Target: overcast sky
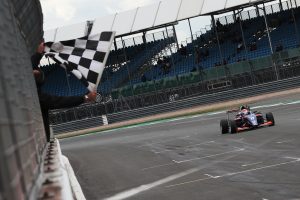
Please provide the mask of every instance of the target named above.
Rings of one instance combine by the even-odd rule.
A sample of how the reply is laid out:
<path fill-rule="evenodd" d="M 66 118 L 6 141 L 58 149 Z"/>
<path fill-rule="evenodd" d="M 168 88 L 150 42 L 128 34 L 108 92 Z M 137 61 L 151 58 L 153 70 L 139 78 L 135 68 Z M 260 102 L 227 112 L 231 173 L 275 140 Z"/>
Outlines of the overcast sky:
<path fill-rule="evenodd" d="M 83 22 L 118 12 L 120 12 L 136 8 L 137 7 L 153 4 L 158 2 L 161 0 L 40 0 L 42 5 L 43 12 L 44 18 L 44 30 L 48 30 L 67 25 Z M 190 37 L 188 22 L 186 20 L 180 23 L 176 28 L 177 35 L 180 41 L 185 40 L 185 38 Z M 199 18 L 193 19 L 191 21 L 193 32 L 199 31 L 201 27 L 202 28 L 209 24 L 209 20 L 203 16 Z"/>
<path fill-rule="evenodd" d="M 156 3 L 161 0 L 40 0 L 42 6 L 44 18 L 44 30 L 54 29 L 55 28 L 72 24 L 83 22 L 97 18 L 124 11 L 133 9 L 139 7 Z M 189 26 L 187 20 L 184 20 L 176 26 L 176 31 L 179 42 L 191 37 L 190 32 Z M 201 29 L 210 24 L 210 17 L 205 17 L 201 16 L 190 20 L 192 28 L 193 33 L 199 32 Z M 279 1 L 276 0 L 268 4 L 273 4 Z"/>
<path fill-rule="evenodd" d="M 39 0 L 41 1 L 44 17 L 44 30 L 52 29 L 57 27 L 80 22 L 93 19 L 111 14 L 136 8 L 137 7 L 143 6 L 159 2 L 159 0 Z"/>

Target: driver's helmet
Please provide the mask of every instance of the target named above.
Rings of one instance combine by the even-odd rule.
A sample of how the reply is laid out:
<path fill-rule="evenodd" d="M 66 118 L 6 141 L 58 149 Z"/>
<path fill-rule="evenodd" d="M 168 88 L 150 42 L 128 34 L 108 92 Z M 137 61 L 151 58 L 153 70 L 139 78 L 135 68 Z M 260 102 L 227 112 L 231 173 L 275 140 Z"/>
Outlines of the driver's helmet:
<path fill-rule="evenodd" d="M 240 111 L 244 111 L 242 110 L 247 109 L 247 107 L 243 105 L 241 106 L 240 107 Z"/>
<path fill-rule="evenodd" d="M 242 109 L 241 112 L 242 115 L 247 115 L 248 114 L 248 110 L 246 109 Z"/>

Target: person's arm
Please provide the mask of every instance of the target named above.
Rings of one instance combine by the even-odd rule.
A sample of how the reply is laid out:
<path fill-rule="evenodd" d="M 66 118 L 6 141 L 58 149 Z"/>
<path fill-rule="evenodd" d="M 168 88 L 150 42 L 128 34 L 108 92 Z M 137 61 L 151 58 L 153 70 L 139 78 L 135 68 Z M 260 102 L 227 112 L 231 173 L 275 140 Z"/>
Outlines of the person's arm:
<path fill-rule="evenodd" d="M 74 107 L 79 105 L 85 102 L 91 102 L 95 101 L 96 97 L 96 93 L 92 92 L 87 95 L 81 96 L 68 96 L 66 97 L 49 95 L 44 93 L 40 93 L 39 95 L 40 103 L 42 108 L 51 109 L 57 109 Z"/>
<path fill-rule="evenodd" d="M 38 70 L 39 69 L 38 66 L 40 64 L 40 60 L 42 59 L 45 48 L 44 41 L 42 41 L 37 48 L 36 53 L 33 55 L 31 57 L 32 66 L 34 70 Z"/>
<path fill-rule="evenodd" d="M 42 108 L 53 109 L 67 108 L 77 106 L 83 103 L 84 101 L 84 97 L 82 96 L 70 96 L 66 97 L 58 96 L 54 96 L 43 93 L 42 92 L 39 96 L 40 102 Z"/>
<path fill-rule="evenodd" d="M 43 54 L 37 52 L 31 56 L 31 58 L 32 66 L 33 70 L 39 70 L 38 66 L 40 63 L 41 58 L 42 60 Z"/>

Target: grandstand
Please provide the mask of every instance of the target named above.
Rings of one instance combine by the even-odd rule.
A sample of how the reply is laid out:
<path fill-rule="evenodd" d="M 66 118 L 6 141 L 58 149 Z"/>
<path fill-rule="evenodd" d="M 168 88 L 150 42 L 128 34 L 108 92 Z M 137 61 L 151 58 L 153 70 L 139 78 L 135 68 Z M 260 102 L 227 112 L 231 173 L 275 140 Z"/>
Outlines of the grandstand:
<path fill-rule="evenodd" d="M 136 28 L 131 32 L 124 31 L 117 35 L 114 47 L 111 51 L 98 91 L 105 97 L 103 102 L 99 105 L 101 110 L 105 109 L 105 113 L 112 113 L 169 102 L 175 95 L 177 99 L 183 99 L 194 96 L 218 92 L 287 78 L 299 75 L 298 60 L 300 54 L 299 42 L 300 9 L 297 1 L 288 1 L 272 2 L 265 6 L 265 1 L 234 6 L 227 9 L 205 11 L 205 15 L 211 15 L 212 23 L 205 28 L 193 27 L 196 32 L 190 33 L 193 37 L 179 43 L 177 39 L 175 26 L 178 20 L 162 25 L 154 26 L 140 31 Z M 48 82 L 43 89 L 48 93 L 60 95 L 78 95 L 84 93 L 85 89 L 78 80 L 71 75 L 67 75 L 64 70 L 52 66 L 52 72 L 48 78 Z M 86 114 L 81 118 L 71 116 L 62 118 L 79 119 L 95 116 Z M 52 120 L 59 121 L 56 117 L 62 113 L 55 110 Z M 97 26 L 97 20 L 89 25 Z M 61 82 L 57 82 L 59 76 Z"/>
<path fill-rule="evenodd" d="M 209 80 L 215 80 L 226 77 L 225 65 L 229 68 L 229 72 L 235 74 L 247 72 L 247 69 L 243 70 L 236 70 L 236 68 L 242 68 L 246 61 L 253 61 L 258 60 L 268 62 L 272 52 L 269 45 L 268 38 L 263 15 L 261 12 L 257 13 L 255 9 L 240 13 L 245 43 L 242 45 L 248 47 L 241 50 L 237 50 L 238 45 L 242 40 L 240 24 L 234 15 L 229 15 L 216 20 L 222 22 L 222 30 L 218 31 L 219 36 L 221 53 L 219 47 L 216 41 L 216 36 L 213 29 L 207 31 L 207 32 L 197 36 L 192 42 L 188 43 L 186 47 L 188 56 L 184 56 L 180 55 L 180 51 L 177 49 L 176 53 L 171 54 L 172 67 L 169 73 L 164 73 L 160 65 L 152 65 L 145 74 L 148 80 L 152 79 L 156 81 L 163 79 L 167 82 L 172 82 L 172 79 L 178 79 L 173 81 L 176 84 L 168 83 L 166 85 L 181 85 L 182 77 L 192 77 L 190 83 Z M 291 16 L 290 10 L 287 5 L 283 6 L 286 10 L 280 11 L 279 4 L 274 4 L 265 8 L 269 11 L 267 17 L 270 22 L 270 34 L 273 50 L 275 50 L 280 43 L 287 54 L 289 51 L 292 57 L 294 52 L 297 52 L 299 44 L 298 34 L 295 28 L 299 26 L 299 20 L 298 9 L 294 10 L 296 17 L 296 24 L 292 23 L 290 18 Z M 195 78 L 191 72 L 196 66 L 196 71 L 201 71 L 206 75 L 201 78 Z M 200 50 L 200 61 L 197 62 L 197 54 L 196 49 Z M 133 80 L 134 83 L 142 83 L 139 78 Z M 204 51 L 208 51 L 209 55 L 205 56 Z M 255 45 L 255 49 L 251 49 L 251 45 Z M 235 65 L 243 61 L 245 62 L 240 65 Z M 136 88 L 141 85 L 135 85 L 132 87 Z M 269 62 L 265 67 L 271 66 Z M 117 91 L 122 93 L 122 88 Z M 145 86 L 152 83 L 148 82 Z M 138 90 L 136 93 L 140 93 Z"/>

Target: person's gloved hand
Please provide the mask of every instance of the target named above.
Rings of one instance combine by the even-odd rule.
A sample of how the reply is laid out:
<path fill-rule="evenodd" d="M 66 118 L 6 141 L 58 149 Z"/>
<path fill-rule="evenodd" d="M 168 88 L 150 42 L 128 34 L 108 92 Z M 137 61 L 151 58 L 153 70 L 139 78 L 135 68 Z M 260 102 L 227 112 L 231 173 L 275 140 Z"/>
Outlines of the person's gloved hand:
<path fill-rule="evenodd" d="M 86 95 L 85 96 L 85 101 L 86 103 L 95 102 L 96 101 L 97 93 L 95 92 L 91 92 Z"/>
<path fill-rule="evenodd" d="M 48 58 L 49 57 L 50 58 L 54 58 L 56 56 L 52 53 L 45 53 L 45 57 Z"/>

